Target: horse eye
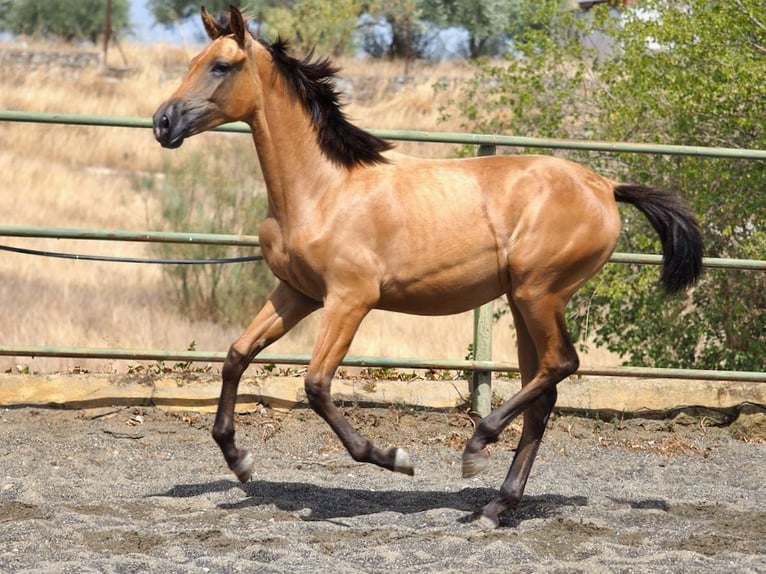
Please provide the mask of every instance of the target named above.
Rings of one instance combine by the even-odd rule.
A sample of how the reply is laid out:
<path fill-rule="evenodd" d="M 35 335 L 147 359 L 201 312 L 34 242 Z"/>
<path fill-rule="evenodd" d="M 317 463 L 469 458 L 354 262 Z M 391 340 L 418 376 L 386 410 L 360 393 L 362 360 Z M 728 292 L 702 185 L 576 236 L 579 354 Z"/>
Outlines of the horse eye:
<path fill-rule="evenodd" d="M 213 63 L 211 67 L 211 73 L 218 75 L 224 75 L 231 69 L 231 65 L 229 63 L 222 61 L 218 61 Z"/>

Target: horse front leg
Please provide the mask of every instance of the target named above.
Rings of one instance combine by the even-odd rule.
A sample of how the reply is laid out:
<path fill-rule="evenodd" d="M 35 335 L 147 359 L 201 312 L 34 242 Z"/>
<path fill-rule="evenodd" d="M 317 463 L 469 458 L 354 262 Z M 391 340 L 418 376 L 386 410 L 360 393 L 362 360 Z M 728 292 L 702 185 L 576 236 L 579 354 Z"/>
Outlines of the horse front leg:
<path fill-rule="evenodd" d="M 242 483 L 251 477 L 255 463 L 254 457 L 246 450 L 236 447 L 234 438 L 235 434 L 233 419 L 239 383 L 242 375 L 253 358 L 260 352 L 283 335 L 302 319 L 321 306 L 318 302 L 304 296 L 285 283 L 280 282 L 265 304 L 244 332 L 230 347 L 222 369 L 222 387 L 212 434 L 213 438 L 219 446 L 228 465 Z"/>
<path fill-rule="evenodd" d="M 351 425 L 333 402 L 330 392 L 332 378 L 338 366 L 345 355 L 360 324 L 369 311 L 369 306 L 351 303 L 339 297 L 325 302 L 325 317 L 314 349 L 305 380 L 305 389 L 309 403 L 313 410 L 327 422 L 355 461 L 370 463 L 397 472 L 409 475 L 415 474 L 408 452 L 400 448 L 380 449 L 355 429 Z"/>

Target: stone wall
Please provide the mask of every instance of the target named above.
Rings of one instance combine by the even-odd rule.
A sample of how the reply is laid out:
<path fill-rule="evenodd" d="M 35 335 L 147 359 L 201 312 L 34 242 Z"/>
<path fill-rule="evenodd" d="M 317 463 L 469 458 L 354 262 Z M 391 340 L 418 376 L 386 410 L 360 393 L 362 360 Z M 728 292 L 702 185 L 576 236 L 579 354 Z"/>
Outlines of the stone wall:
<path fill-rule="evenodd" d="M 75 71 L 94 66 L 100 65 L 101 54 L 95 51 L 48 51 L 20 48 L 0 47 L 0 67 L 9 68 L 26 69 L 32 71 L 45 71 L 53 69 L 63 69 Z"/>

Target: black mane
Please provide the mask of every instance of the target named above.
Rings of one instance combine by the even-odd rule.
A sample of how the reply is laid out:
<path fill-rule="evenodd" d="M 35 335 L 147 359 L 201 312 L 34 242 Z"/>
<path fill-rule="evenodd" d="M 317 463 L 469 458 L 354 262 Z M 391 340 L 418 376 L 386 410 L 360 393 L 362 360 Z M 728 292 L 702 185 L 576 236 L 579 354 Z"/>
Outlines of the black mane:
<path fill-rule="evenodd" d="M 317 141 L 321 149 L 331 161 L 349 168 L 356 166 L 388 162 L 381 153 L 392 148 L 392 144 L 369 133 L 351 124 L 342 109 L 340 95 L 335 86 L 335 80 L 338 70 L 327 57 L 314 60 L 313 51 L 300 60 L 288 55 L 288 42 L 280 38 L 276 42 L 271 44 L 259 39 L 258 41 L 269 50 L 276 68 L 304 106 L 317 133 Z M 217 27 L 222 35 L 232 34 L 229 12 L 221 12 L 215 16 Z"/>
<path fill-rule="evenodd" d="M 274 64 L 306 109 L 317 132 L 317 140 L 321 149 L 332 161 L 348 167 L 363 164 L 385 163 L 387 160 L 380 154 L 392 148 L 392 144 L 369 133 L 355 126 L 348 121 L 340 103 L 340 94 L 336 89 L 334 81 L 338 70 L 328 58 L 313 59 L 313 51 L 300 61 L 287 53 L 288 43 L 280 39 L 272 44 L 265 44 L 271 53 Z"/>

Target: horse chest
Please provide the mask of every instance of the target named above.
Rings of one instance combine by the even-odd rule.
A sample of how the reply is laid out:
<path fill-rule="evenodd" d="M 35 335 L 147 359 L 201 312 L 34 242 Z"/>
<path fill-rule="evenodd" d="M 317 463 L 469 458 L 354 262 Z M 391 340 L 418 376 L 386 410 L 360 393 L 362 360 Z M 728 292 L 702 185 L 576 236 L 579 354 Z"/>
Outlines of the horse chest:
<path fill-rule="evenodd" d="M 317 263 L 317 258 L 307 246 L 307 242 L 291 240 L 285 235 L 279 223 L 272 219 L 267 219 L 261 226 L 259 237 L 261 251 L 268 266 L 275 276 L 306 295 L 315 299 L 320 300 L 324 297 L 325 289 L 320 267 Z"/>

